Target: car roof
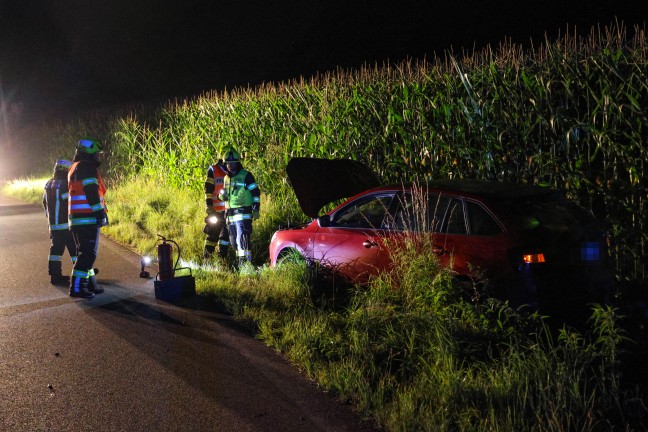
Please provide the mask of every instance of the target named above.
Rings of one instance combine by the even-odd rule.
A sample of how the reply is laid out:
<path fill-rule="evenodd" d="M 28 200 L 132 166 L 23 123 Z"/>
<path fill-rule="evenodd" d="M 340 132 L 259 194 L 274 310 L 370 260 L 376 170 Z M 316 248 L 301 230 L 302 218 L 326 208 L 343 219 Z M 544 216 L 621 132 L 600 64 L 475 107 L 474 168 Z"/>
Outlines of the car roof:
<path fill-rule="evenodd" d="M 503 201 L 526 197 L 553 195 L 563 195 L 558 189 L 536 185 L 488 180 L 460 179 L 440 179 L 428 181 L 422 184 L 429 190 L 432 190 L 457 194 L 465 196 L 487 198 L 494 201 Z M 403 184 L 392 184 L 374 188 L 370 191 L 404 190 L 408 190 L 414 187 L 414 183 L 405 183 Z"/>

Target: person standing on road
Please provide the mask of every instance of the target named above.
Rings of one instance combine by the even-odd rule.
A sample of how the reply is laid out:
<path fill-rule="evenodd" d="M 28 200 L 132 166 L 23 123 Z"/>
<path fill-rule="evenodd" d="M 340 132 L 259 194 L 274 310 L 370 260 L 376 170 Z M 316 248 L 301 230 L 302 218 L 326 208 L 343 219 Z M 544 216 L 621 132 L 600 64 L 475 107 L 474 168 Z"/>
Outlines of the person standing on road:
<path fill-rule="evenodd" d="M 213 255 L 218 245 L 218 257 L 224 261 L 227 257 L 228 249 L 230 242 L 226 223 L 225 214 L 226 207 L 225 202 L 220 200 L 214 196 L 214 192 L 218 193 L 223 188 L 225 176 L 228 174 L 221 159 L 215 164 L 210 166 L 207 171 L 206 179 L 204 185 L 206 209 L 207 216 L 205 220 L 206 224 L 203 231 L 206 235 L 203 258 L 210 259 Z"/>
<path fill-rule="evenodd" d="M 51 283 L 55 285 L 67 285 L 70 281 L 70 277 L 62 275 L 62 256 L 66 248 L 70 255 L 73 265 L 77 258 L 77 249 L 71 233 L 69 230 L 68 217 L 68 172 L 73 162 L 64 159 L 56 160 L 53 177 L 45 184 L 42 203 L 47 218 L 51 243 L 48 261 L 48 269 Z"/>
<path fill-rule="evenodd" d="M 223 188 L 218 195 L 218 199 L 226 203 L 226 215 L 230 239 L 230 243 L 235 247 L 238 260 L 239 270 L 247 262 L 252 262 L 251 243 L 250 239 L 252 232 L 252 221 L 259 219 L 260 209 L 260 191 L 253 175 L 242 167 L 240 154 L 231 146 L 227 146 L 224 150 L 223 160 L 227 171 L 224 181 Z"/>
<path fill-rule="evenodd" d="M 72 297 L 91 298 L 96 294 L 101 293 L 105 290 L 96 284 L 94 265 L 98 251 L 100 227 L 108 225 L 107 211 L 104 199 L 106 188 L 99 172 L 99 167 L 103 153 L 101 141 L 93 138 L 83 138 L 78 142 L 73 163 L 68 173 L 69 193 L 69 205 L 68 210 L 70 227 L 78 252 L 78 256 L 72 272 L 69 295 Z"/>

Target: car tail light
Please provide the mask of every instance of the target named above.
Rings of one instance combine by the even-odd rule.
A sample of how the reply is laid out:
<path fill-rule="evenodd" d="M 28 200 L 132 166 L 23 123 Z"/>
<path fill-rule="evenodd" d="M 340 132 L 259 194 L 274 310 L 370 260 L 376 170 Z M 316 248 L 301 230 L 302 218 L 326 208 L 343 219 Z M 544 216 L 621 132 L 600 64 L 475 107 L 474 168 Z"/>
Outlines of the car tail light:
<path fill-rule="evenodd" d="M 545 258 L 543 253 L 536 253 L 534 254 L 524 254 L 523 257 L 523 262 L 527 264 L 543 263 L 545 262 Z"/>

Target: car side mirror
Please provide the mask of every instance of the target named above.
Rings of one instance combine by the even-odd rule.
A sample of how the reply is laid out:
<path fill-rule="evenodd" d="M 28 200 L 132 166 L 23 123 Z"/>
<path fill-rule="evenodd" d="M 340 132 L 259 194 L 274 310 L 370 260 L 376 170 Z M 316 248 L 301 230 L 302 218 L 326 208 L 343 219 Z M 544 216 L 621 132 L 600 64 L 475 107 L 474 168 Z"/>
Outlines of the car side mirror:
<path fill-rule="evenodd" d="M 325 216 L 321 216 L 318 218 L 318 222 L 320 226 L 321 227 L 326 227 L 330 226 L 330 216 L 328 215 L 323 215 Z"/>

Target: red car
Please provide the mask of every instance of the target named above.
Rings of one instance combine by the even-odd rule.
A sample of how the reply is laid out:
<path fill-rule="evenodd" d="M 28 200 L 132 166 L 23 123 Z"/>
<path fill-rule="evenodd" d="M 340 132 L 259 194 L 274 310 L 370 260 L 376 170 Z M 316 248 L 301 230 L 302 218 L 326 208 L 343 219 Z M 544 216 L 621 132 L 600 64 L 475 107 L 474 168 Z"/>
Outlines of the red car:
<path fill-rule="evenodd" d="M 559 190 L 532 185 L 474 180 L 433 180 L 422 186 L 402 185 L 380 186 L 376 178 L 366 166 L 353 160 L 332 160 L 294 157 L 288 164 L 287 173 L 304 214 L 314 219 L 310 223 L 277 231 L 273 236 L 270 245 L 271 266 L 275 266 L 285 257 L 299 255 L 309 262 L 317 262 L 334 270 L 352 281 L 365 282 L 370 275 L 389 270 L 391 264 L 389 247 L 396 247 L 404 232 L 425 232 L 432 237 L 435 252 L 443 265 L 451 266 L 458 279 L 474 278 L 476 274 L 487 281 L 491 292 L 516 304 L 561 303 L 566 299 L 577 301 L 601 301 L 611 287 L 613 280 L 605 265 L 607 252 L 606 231 L 589 212 L 567 200 Z M 317 214 L 325 205 L 350 196 L 347 200 L 322 216 Z"/>

